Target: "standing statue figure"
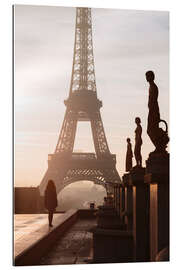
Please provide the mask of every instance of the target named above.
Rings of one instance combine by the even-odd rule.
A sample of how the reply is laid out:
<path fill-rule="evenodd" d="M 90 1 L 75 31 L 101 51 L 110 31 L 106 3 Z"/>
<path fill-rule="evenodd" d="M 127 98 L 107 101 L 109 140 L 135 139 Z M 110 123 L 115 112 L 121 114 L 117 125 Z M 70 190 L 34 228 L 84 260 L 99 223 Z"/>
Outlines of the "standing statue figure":
<path fill-rule="evenodd" d="M 141 119 L 138 117 L 136 117 L 135 120 L 135 122 L 137 126 L 135 130 L 135 143 L 134 154 L 136 162 L 136 166 L 138 167 L 142 167 L 142 158 L 141 151 L 142 141 L 142 137 L 141 139 L 142 134 Z"/>
<path fill-rule="evenodd" d="M 154 82 L 155 76 L 153 71 L 149 71 L 147 72 L 146 73 L 146 77 L 147 83 L 148 81 L 150 85 L 149 90 L 149 96 L 148 105 L 149 111 L 148 118 L 147 133 L 149 136 L 152 142 L 155 146 L 156 148 L 155 152 L 160 152 L 165 151 L 165 149 L 169 140 L 169 138 L 167 134 L 168 130 L 167 124 L 166 121 L 160 119 L 160 115 L 158 101 L 158 88 Z M 165 123 L 166 127 L 166 132 L 165 130 L 164 132 L 162 128 L 159 128 L 159 123 L 161 122 Z"/>
<path fill-rule="evenodd" d="M 130 138 L 127 138 L 127 146 L 126 161 L 126 172 L 130 171 L 132 168 L 132 159 L 133 155 L 132 148 L 130 140 Z"/>

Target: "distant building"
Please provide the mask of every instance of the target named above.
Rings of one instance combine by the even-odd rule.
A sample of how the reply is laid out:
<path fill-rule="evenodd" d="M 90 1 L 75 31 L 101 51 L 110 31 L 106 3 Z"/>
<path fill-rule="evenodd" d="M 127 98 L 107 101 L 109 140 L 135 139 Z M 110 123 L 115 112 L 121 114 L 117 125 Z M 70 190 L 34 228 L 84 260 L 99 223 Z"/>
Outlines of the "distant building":
<path fill-rule="evenodd" d="M 39 187 L 15 187 L 14 190 L 14 213 L 17 214 L 28 214 L 41 213 L 45 212 L 44 205 L 44 199 L 41 195 L 40 197 L 39 188 Z"/>

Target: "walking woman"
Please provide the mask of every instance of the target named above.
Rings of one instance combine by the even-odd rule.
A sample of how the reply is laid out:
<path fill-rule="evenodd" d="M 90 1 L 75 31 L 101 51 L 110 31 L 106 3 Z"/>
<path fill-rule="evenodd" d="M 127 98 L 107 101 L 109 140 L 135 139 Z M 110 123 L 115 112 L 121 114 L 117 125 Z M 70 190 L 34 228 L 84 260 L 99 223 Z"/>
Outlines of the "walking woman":
<path fill-rule="evenodd" d="M 56 206 L 57 208 L 57 197 L 56 188 L 54 183 L 53 180 L 49 180 L 45 191 L 45 207 L 48 211 L 49 226 L 52 227 L 53 214 L 55 211 Z"/>

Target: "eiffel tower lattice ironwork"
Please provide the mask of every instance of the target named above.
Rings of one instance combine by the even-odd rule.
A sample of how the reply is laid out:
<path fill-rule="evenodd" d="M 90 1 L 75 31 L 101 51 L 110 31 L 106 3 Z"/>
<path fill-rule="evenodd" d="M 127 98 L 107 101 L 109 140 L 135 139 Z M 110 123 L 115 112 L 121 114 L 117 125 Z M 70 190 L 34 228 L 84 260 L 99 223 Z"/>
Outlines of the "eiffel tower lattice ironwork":
<path fill-rule="evenodd" d="M 116 168 L 116 155 L 111 154 L 107 142 L 100 113 L 100 109 L 102 106 L 102 102 L 97 97 L 94 64 L 92 33 L 91 12 L 91 8 L 76 8 L 76 17 L 75 38 L 73 62 L 70 90 L 68 99 L 64 101 L 66 108 L 65 115 L 60 134 L 54 154 L 48 155 L 48 168 L 39 186 L 42 195 L 49 179 L 53 179 L 56 185 L 57 192 L 61 191 L 67 185 L 76 181 L 85 180 L 89 180 L 99 184 L 104 185 L 108 190 L 108 183 L 116 183 L 120 182 L 120 178 Z M 96 153 L 73 153 L 74 144 L 77 124 L 78 121 L 90 121 L 91 125 L 94 144 Z"/>

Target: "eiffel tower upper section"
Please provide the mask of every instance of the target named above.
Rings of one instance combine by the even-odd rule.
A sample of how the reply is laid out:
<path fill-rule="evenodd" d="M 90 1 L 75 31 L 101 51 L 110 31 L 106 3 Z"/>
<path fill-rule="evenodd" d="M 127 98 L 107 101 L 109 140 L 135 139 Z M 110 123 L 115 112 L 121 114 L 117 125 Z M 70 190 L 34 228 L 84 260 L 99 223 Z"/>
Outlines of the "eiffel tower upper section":
<path fill-rule="evenodd" d="M 70 90 L 70 94 L 74 91 L 82 91 L 86 90 L 93 91 L 96 95 L 96 86 L 94 66 L 93 46 L 92 35 L 91 9 L 89 8 L 77 8 L 76 11 L 76 16 L 75 39 L 74 50 L 73 65 L 71 83 Z"/>
<path fill-rule="evenodd" d="M 74 137 L 76 130 L 76 125 L 77 121 L 90 121 L 91 123 L 92 130 L 96 153 L 97 155 L 106 154 L 110 154 L 101 118 L 100 111 L 99 111 L 102 106 L 102 103 L 97 97 L 95 74 L 94 61 L 93 48 L 92 33 L 91 10 L 90 8 L 76 8 L 76 16 L 75 39 L 74 48 L 73 63 L 71 81 L 69 95 L 68 99 L 64 101 L 67 108 L 63 124 L 55 152 L 63 152 L 68 151 L 72 152 L 74 143 Z M 71 119 L 71 121 L 67 121 L 67 119 Z"/>

